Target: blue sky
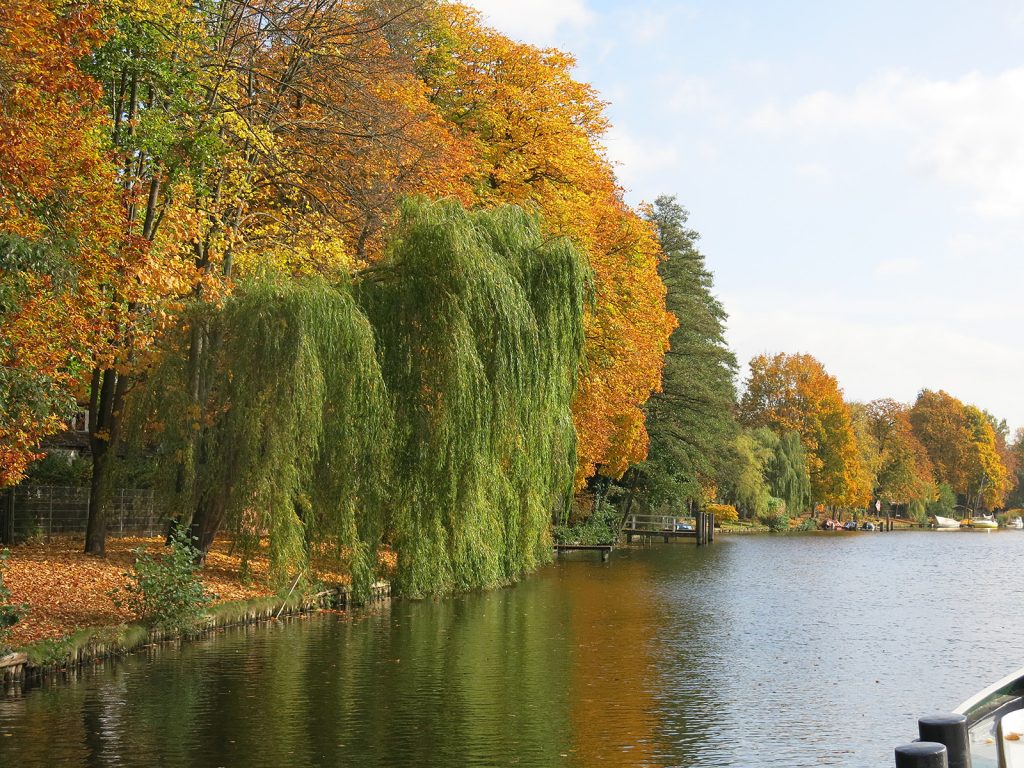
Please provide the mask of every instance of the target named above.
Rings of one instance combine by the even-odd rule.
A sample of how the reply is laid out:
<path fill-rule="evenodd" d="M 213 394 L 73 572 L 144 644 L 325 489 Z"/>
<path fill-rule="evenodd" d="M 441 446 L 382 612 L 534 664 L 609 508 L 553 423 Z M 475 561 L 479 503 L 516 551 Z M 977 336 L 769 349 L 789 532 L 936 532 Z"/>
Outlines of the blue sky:
<path fill-rule="evenodd" d="M 1015 427 L 1024 426 L 1024 359 L 1018 343 L 1024 321 L 1022 249 L 1024 242 L 1024 5 L 1008 1 L 858 2 L 739 1 L 677 2 L 597 0 L 472 0 L 491 24 L 509 36 L 575 53 L 580 78 L 594 84 L 608 101 L 613 128 L 605 142 L 632 203 L 664 193 L 675 194 L 688 209 L 730 318 L 729 339 L 742 364 L 759 352 L 808 352 L 821 360 L 853 401 L 889 396 L 911 403 L 920 388 L 942 389 L 1005 418 Z"/>

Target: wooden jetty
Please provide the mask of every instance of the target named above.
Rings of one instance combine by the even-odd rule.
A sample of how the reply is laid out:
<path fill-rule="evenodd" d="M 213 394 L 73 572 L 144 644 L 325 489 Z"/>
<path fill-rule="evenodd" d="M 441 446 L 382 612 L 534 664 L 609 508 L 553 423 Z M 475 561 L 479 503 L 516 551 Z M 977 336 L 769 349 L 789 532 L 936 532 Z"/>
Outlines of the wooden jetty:
<path fill-rule="evenodd" d="M 714 514 L 697 512 L 695 516 L 695 524 L 691 526 L 673 515 L 649 515 L 631 514 L 626 517 L 621 532 L 626 538 L 627 543 L 631 543 L 635 536 L 650 539 L 661 537 L 666 544 L 673 538 L 693 538 L 699 546 L 714 542 Z"/>

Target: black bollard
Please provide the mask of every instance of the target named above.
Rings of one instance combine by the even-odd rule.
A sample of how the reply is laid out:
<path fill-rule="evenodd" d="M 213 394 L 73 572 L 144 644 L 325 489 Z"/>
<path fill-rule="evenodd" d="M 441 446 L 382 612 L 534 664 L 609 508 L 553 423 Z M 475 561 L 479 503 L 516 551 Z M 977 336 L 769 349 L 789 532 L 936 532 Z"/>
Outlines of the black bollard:
<path fill-rule="evenodd" d="M 895 768 L 948 768 L 947 751 L 944 745 L 934 742 L 916 742 L 895 748 Z"/>
<path fill-rule="evenodd" d="M 948 768 L 971 768 L 970 749 L 966 715 L 952 713 L 942 713 L 919 718 L 919 736 L 922 741 L 941 743 L 947 747 Z"/>

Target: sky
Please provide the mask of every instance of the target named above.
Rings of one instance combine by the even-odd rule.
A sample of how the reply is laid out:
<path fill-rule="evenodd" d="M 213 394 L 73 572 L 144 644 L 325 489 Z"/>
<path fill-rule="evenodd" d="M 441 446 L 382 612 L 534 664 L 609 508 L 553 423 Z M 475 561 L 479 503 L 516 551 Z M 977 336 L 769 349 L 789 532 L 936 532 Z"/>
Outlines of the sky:
<path fill-rule="evenodd" d="M 1024 318 L 1024 48 L 1024 4 L 1007 0 L 927 0 L 835 2 L 784 0 L 708 0 L 701 2 L 639 0 L 471 0 L 491 25 L 511 37 L 576 55 L 578 78 L 593 84 L 607 101 L 613 127 L 604 142 L 631 204 L 672 193 L 689 210 L 719 296 L 730 315 L 727 337 L 747 376 L 746 362 L 759 353 L 810 353 L 820 360 L 852 401 L 888 397 L 911 403 L 922 388 L 941 389 L 1024 428 L 1024 359 L 1019 347 Z"/>

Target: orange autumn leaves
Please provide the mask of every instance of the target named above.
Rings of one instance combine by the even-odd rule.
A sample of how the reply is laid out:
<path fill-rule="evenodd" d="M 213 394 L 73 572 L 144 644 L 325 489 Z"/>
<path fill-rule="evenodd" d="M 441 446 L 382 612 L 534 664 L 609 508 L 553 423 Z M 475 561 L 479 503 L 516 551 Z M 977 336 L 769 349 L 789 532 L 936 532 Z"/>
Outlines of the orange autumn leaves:
<path fill-rule="evenodd" d="M 579 439 L 578 482 L 591 475 L 599 465 L 602 472 L 615 477 L 646 456 L 647 436 L 641 407 L 660 384 L 663 357 L 677 320 L 665 310 L 665 288 L 656 271 L 660 249 L 651 227 L 624 203 L 611 166 L 598 142 L 607 127 L 602 103 L 591 87 L 572 78 L 573 59 L 560 51 L 539 49 L 513 41 L 483 26 L 475 13 L 461 6 L 440 6 L 431 32 L 420 48 L 421 70 L 438 107 L 468 145 L 473 166 L 472 186 L 477 200 L 486 205 L 513 203 L 540 210 L 552 234 L 567 235 L 583 246 L 594 273 L 595 302 L 586 322 L 586 361 L 573 411 Z"/>
<path fill-rule="evenodd" d="M 27 388 L 38 391 L 19 407 L 10 401 L 0 411 L 0 487 L 18 480 L 26 463 L 34 457 L 39 439 L 59 427 L 60 419 L 53 412 L 57 400 L 51 393 L 68 391 L 98 332 L 97 294 L 108 269 L 107 250 L 116 221 L 116 194 L 109 182 L 112 173 L 102 148 L 103 121 L 96 107 L 100 86 L 80 71 L 76 63 L 99 42 L 96 10 L 86 3 L 65 7 L 35 0 L 8 0 L 0 23 L 0 232 L 4 236 L 0 284 L 17 297 L 3 307 L 3 327 L 0 333 L 0 363 L 8 374 L 4 381 L 18 393 Z M 40 267 L 23 269 L 23 261 Z"/>
<path fill-rule="evenodd" d="M 144 366 L 147 349 L 195 286 L 203 284 L 207 299 L 222 290 L 209 280 L 213 269 L 245 275 L 270 268 L 298 273 L 355 272 L 378 258 L 401 196 L 455 197 L 468 206 L 520 205 L 541 212 L 551 235 L 568 235 L 587 252 L 593 272 L 594 302 L 586 320 L 586 359 L 574 408 L 579 454 L 578 483 L 598 469 L 615 477 L 647 454 L 643 404 L 660 385 L 662 361 L 676 319 L 665 310 L 665 288 L 656 271 L 661 252 L 651 227 L 626 205 L 600 141 L 607 126 L 603 105 L 593 88 L 572 78 L 572 57 L 515 42 L 482 25 L 475 12 L 454 3 L 412 4 L 386 19 L 359 5 L 311 5 L 286 14 L 272 4 L 250 3 L 231 31 L 216 40 L 184 0 L 151 0 L 136 4 L 69 5 L 57 0 L 11 0 L 0 47 L 0 222 L 7 229 L 41 241 L 72 241 L 77 280 L 74 291 L 50 291 L 43 276 L 30 293 L 47 301 L 22 304 L 5 364 L 65 377 L 57 385 L 66 387 L 90 368 Z M 181 81 L 146 74 L 147 108 L 174 129 L 217 138 L 216 160 L 180 157 L 188 143 L 119 141 L 112 113 L 100 114 L 100 84 L 83 74 L 78 63 L 120 28 L 164 27 L 180 31 L 155 48 L 152 72 L 170 72 Z M 56 427 L 53 416 L 1 432 L 3 483 L 16 480 L 39 438 Z M 146 238 L 137 213 L 156 181 L 158 234 Z M 109 93 L 124 91 L 123 83 L 110 76 Z M 135 129 L 131 118 L 120 131 Z"/>

